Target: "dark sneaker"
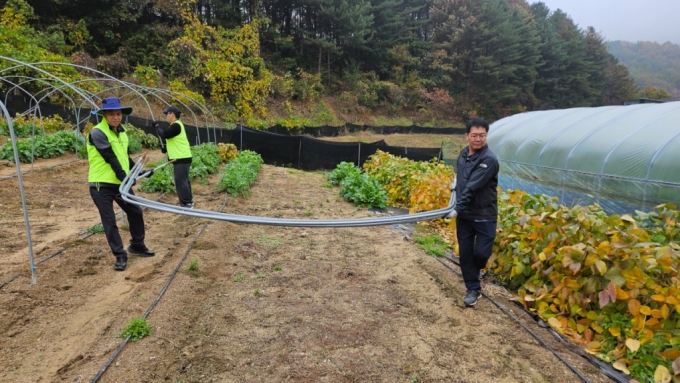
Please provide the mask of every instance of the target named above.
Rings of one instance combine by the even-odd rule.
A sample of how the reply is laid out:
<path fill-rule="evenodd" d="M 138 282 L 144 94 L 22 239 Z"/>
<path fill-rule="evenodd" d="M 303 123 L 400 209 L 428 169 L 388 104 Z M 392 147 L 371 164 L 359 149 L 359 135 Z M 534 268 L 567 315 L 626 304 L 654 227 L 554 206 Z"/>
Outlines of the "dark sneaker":
<path fill-rule="evenodd" d="M 155 255 L 155 252 L 152 251 L 145 246 L 137 247 L 130 245 L 127 249 L 128 253 L 135 254 L 141 257 L 151 257 Z"/>
<path fill-rule="evenodd" d="M 116 262 L 114 265 L 114 270 L 119 271 L 123 271 L 126 269 L 127 263 L 127 258 L 120 257 L 116 257 Z"/>
<path fill-rule="evenodd" d="M 471 307 L 475 305 L 481 296 L 481 291 L 479 290 L 468 290 L 466 295 L 464 299 L 464 303 L 466 307 Z"/>
<path fill-rule="evenodd" d="M 194 208 L 194 204 L 192 201 L 191 203 L 181 204 L 181 207 L 192 209 Z"/>

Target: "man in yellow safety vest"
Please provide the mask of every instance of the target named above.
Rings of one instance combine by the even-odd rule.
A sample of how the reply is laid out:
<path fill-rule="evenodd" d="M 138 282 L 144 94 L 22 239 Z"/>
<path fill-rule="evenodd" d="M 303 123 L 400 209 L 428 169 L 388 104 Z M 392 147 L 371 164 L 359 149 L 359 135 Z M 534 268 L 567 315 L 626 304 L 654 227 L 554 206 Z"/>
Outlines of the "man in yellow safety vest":
<path fill-rule="evenodd" d="M 192 161 L 192 156 L 190 146 L 183 123 L 180 120 L 181 112 L 176 106 L 170 106 L 162 112 L 166 115 L 166 121 L 171 125 L 166 129 L 162 129 L 156 122 L 154 125 L 159 136 L 166 141 L 166 145 L 163 145 L 161 149 L 163 153 L 167 153 L 169 160 L 175 160 L 172 165 L 174 169 L 174 177 L 175 185 L 179 199 L 179 205 L 186 208 L 193 208 L 194 205 L 191 186 L 189 178 L 189 172 Z"/>
<path fill-rule="evenodd" d="M 144 257 L 152 257 L 155 253 L 147 248 L 144 241 L 145 237 L 145 230 L 142 210 L 139 206 L 125 202 L 121 197 L 119 190 L 120 185 L 134 164 L 128 153 L 128 137 L 125 129 L 121 124 L 122 118 L 132 113 L 132 107 L 123 107 L 117 97 L 109 97 L 102 100 L 102 108 L 92 113 L 103 117 L 102 121 L 92 128 L 87 138 L 87 149 L 89 165 L 88 178 L 91 196 L 99 212 L 101 220 L 108 243 L 116 259 L 114 270 L 122 271 L 126 269 L 129 252 Z M 113 206 L 114 200 L 127 215 L 131 237 L 130 244 L 125 250 L 116 222 L 116 216 Z"/>

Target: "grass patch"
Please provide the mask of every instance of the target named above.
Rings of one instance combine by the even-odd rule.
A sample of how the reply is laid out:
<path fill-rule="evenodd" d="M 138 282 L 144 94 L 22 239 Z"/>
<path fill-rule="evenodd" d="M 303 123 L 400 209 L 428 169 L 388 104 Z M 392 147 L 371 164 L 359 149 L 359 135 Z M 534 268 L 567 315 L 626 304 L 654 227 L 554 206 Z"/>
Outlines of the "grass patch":
<path fill-rule="evenodd" d="M 199 241 L 198 243 L 197 241 L 193 247 L 195 250 L 209 250 L 217 248 L 217 247 L 218 246 L 211 242 L 204 242 Z"/>
<path fill-rule="evenodd" d="M 452 247 L 445 243 L 439 236 L 434 234 L 418 236 L 414 239 L 420 249 L 424 251 L 429 255 L 436 257 L 440 257 L 444 256 L 446 250 Z"/>
<path fill-rule="evenodd" d="M 276 248 L 284 243 L 284 239 L 283 238 L 271 237 L 264 235 L 259 235 L 257 241 L 259 243 L 270 249 Z"/>

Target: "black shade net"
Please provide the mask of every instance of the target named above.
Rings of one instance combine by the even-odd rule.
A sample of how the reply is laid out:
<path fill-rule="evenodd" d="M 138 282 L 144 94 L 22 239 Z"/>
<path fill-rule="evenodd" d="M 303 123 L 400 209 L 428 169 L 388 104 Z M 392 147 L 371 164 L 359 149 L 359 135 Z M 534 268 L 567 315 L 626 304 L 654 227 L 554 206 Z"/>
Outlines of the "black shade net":
<path fill-rule="evenodd" d="M 428 161 L 434 158 L 441 158 L 441 148 L 411 148 L 390 146 L 383 140 L 371 143 L 322 141 L 311 137 L 329 137 L 366 131 L 370 131 L 379 134 L 392 134 L 396 133 L 409 134 L 465 134 L 464 128 L 427 128 L 415 126 L 406 127 L 400 126 L 372 126 L 348 124 L 338 127 L 326 126 L 291 129 L 276 125 L 266 130 L 255 130 L 239 125 L 234 129 L 207 127 L 199 127 L 189 124 L 187 119 L 183 119 L 186 133 L 191 145 L 195 145 L 208 142 L 217 143 L 232 143 L 240 150 L 251 150 L 261 155 L 265 163 L 278 166 L 294 167 L 306 170 L 326 170 L 333 169 L 341 162 L 351 162 L 360 166 L 379 149 L 394 155 L 418 161 Z M 38 115 L 45 117 L 57 115 L 74 124 L 80 120 L 79 130 L 83 129 L 87 120 L 95 124 L 101 120 L 100 116 L 92 115 L 90 108 L 80 108 L 77 113 L 65 106 L 41 102 Z M 29 111 L 33 115 L 36 108 L 30 97 L 0 94 L 4 103 L 12 115 Z M 156 132 L 152 125 L 152 120 L 127 115 L 123 122 L 132 125 L 148 134 L 156 136 Z M 169 125 L 164 121 L 157 121 L 162 128 Z"/>

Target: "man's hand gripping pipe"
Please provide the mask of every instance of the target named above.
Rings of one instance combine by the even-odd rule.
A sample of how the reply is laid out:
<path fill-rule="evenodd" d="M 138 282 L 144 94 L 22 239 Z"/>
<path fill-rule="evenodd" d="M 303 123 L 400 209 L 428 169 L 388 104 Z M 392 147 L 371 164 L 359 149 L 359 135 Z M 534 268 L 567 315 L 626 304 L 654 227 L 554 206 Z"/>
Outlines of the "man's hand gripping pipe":
<path fill-rule="evenodd" d="M 135 182 L 142 178 L 147 177 L 149 177 L 154 174 L 154 172 L 168 165 L 169 164 L 174 162 L 175 160 L 174 159 L 166 162 L 150 170 L 143 171 L 138 175 L 133 178 Z M 140 163 L 145 164 L 147 160 L 146 157 L 146 153 L 138 163 Z"/>

